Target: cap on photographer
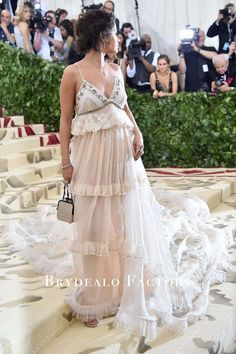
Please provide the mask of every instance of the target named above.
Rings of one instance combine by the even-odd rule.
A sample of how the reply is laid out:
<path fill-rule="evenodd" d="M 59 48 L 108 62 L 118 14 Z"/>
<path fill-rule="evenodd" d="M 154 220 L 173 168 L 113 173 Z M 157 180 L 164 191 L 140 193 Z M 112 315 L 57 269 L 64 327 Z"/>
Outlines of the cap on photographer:
<path fill-rule="evenodd" d="M 185 51 L 183 47 L 183 43 L 179 44 L 178 48 L 180 60 L 179 61 L 179 70 L 181 74 L 185 74 L 185 91 L 189 92 L 206 91 L 211 91 L 211 83 L 213 79 L 214 75 L 214 68 L 212 62 L 212 58 L 218 53 L 214 47 L 208 47 L 204 45 L 205 41 L 205 35 L 204 31 L 200 29 L 195 29 L 198 30 L 197 37 L 191 44 L 189 50 Z"/>
<path fill-rule="evenodd" d="M 134 54 L 132 54 L 132 43 L 135 41 L 131 41 L 127 52 L 127 67 L 126 71 L 127 75 L 127 82 L 129 86 L 135 88 L 141 92 L 150 92 L 150 74 L 156 70 L 157 60 L 160 54 L 153 51 L 151 47 L 152 43 L 150 35 L 145 34 L 141 37 L 141 41 L 135 40 L 136 42 L 134 49 Z"/>
<path fill-rule="evenodd" d="M 233 75 L 230 70 L 229 63 L 229 56 L 226 54 L 218 54 L 220 55 L 216 55 L 213 59 L 213 63 L 217 73 L 214 81 L 212 81 L 211 88 L 213 93 L 224 92 L 228 92 L 232 90 L 236 87 L 236 74 Z"/>
<path fill-rule="evenodd" d="M 207 36 L 211 38 L 218 36 L 219 38 L 219 47 L 218 52 L 221 53 L 228 53 L 230 44 L 232 42 L 233 38 L 236 33 L 236 24 L 235 11 L 234 4 L 230 3 L 226 5 L 224 9 L 219 10 L 218 16 L 216 21 L 210 26 L 207 32 Z"/>
<path fill-rule="evenodd" d="M 44 18 L 47 22 L 47 26 L 43 30 L 37 29 L 35 34 L 34 41 L 34 47 L 36 51 L 38 56 L 39 56 L 43 59 L 50 61 L 56 61 L 59 56 L 59 52 L 63 49 L 63 41 L 60 30 L 56 25 L 57 22 L 55 12 L 49 9 L 45 14 Z"/>

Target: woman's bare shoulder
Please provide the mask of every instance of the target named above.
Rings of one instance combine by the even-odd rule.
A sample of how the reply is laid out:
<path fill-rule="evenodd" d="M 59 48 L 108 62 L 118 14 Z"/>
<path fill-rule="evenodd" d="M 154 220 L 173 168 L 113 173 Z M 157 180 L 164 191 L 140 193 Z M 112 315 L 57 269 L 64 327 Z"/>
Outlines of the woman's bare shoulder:
<path fill-rule="evenodd" d="M 29 27 L 27 23 L 22 21 L 20 22 L 19 22 L 18 26 L 20 29 L 21 30 L 25 30 L 26 31 L 27 30 L 28 32 L 29 28 Z"/>
<path fill-rule="evenodd" d="M 72 79 L 72 81 L 80 81 L 81 76 L 80 71 L 81 69 L 77 62 L 73 64 L 69 65 L 64 69 L 63 77 L 66 77 Z"/>

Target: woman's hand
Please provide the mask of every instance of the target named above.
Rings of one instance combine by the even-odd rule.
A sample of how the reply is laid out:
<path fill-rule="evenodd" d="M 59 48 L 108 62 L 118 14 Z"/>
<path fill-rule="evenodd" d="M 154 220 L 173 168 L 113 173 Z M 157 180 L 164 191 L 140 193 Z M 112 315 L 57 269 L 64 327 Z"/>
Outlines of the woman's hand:
<path fill-rule="evenodd" d="M 154 90 L 153 94 L 153 98 L 156 98 L 157 99 L 159 94 L 158 90 Z"/>
<path fill-rule="evenodd" d="M 63 169 L 62 170 L 62 174 L 64 181 L 70 183 L 72 178 L 74 168 L 73 170 L 73 166 L 69 166 Z"/>
<path fill-rule="evenodd" d="M 137 160 L 144 154 L 144 150 L 143 139 L 142 135 L 140 131 L 135 131 L 134 136 L 133 144 L 134 150 L 134 159 Z"/>
<path fill-rule="evenodd" d="M 167 96 L 165 92 L 161 91 L 159 91 L 159 97 L 163 97 Z"/>

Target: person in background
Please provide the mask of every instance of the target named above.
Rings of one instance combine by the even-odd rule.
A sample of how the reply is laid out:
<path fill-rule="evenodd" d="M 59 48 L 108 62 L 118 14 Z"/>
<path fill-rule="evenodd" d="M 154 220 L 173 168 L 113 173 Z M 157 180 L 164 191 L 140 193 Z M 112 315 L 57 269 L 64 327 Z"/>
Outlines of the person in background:
<path fill-rule="evenodd" d="M 233 37 L 236 33 L 236 22 L 234 10 L 234 4 L 232 3 L 228 3 L 223 10 L 226 13 L 222 13 L 222 11 L 219 11 L 217 19 L 209 28 L 207 32 L 207 36 L 211 38 L 218 36 L 219 38 L 219 45 L 218 52 L 221 53 L 228 53 L 229 49 L 229 46 L 232 41 Z"/>
<path fill-rule="evenodd" d="M 63 41 L 60 30 L 56 25 L 56 17 L 54 11 L 50 10 L 49 10 L 45 13 L 45 17 L 50 16 L 51 20 L 48 24 L 48 25 L 47 29 L 43 32 L 36 30 L 34 38 L 34 47 L 36 51 L 38 56 L 39 56 L 43 59 L 56 62 L 57 60 L 60 56 L 59 52 L 62 50 L 63 46 Z"/>
<path fill-rule="evenodd" d="M 202 91 L 210 92 L 211 88 L 211 83 L 213 78 L 214 72 L 214 68 L 212 62 L 212 58 L 218 53 L 214 47 L 209 47 L 205 46 L 205 35 L 204 31 L 200 29 L 198 35 L 198 39 L 192 44 L 192 48 L 189 52 L 183 53 L 181 45 L 178 46 L 179 55 L 180 59 L 179 64 L 179 70 L 180 74 L 185 74 L 185 91 L 189 92 L 193 92 Z"/>
<path fill-rule="evenodd" d="M 3 41 L 4 43 L 8 43 L 14 46 L 15 42 L 14 27 L 12 23 L 11 22 L 11 15 L 9 11 L 8 10 L 4 10 L 1 12 L 0 23 L 0 41 Z"/>
<path fill-rule="evenodd" d="M 123 32 L 119 31 L 117 34 L 118 40 L 118 50 L 117 57 L 122 59 L 122 57 L 123 59 L 126 51 L 126 38 Z"/>
<path fill-rule="evenodd" d="M 143 46 L 141 51 L 141 55 L 137 58 L 133 58 L 128 56 L 127 61 L 128 61 L 127 70 L 127 82 L 129 86 L 136 89 L 140 92 L 150 92 L 150 74 L 156 70 L 157 59 L 160 54 L 155 52 L 151 49 L 152 43 L 150 35 L 144 34 L 141 39 L 143 43 Z"/>
<path fill-rule="evenodd" d="M 15 14 L 15 11 L 17 7 L 18 0 L 0 0 L 0 11 L 3 10 L 7 10 L 11 13 L 10 14 L 12 18 Z"/>
<path fill-rule="evenodd" d="M 126 48 L 128 47 L 130 40 L 130 38 L 129 37 L 131 32 L 134 31 L 134 28 L 131 23 L 123 23 L 121 28 L 121 32 L 124 34 L 125 38 L 125 44 Z"/>
<path fill-rule="evenodd" d="M 235 76 L 236 74 L 236 36 L 235 34 L 234 41 L 230 44 L 228 56 L 229 56 L 229 70 L 231 74 L 231 75 Z"/>
<path fill-rule="evenodd" d="M 66 19 L 60 23 L 60 29 L 63 40 L 64 43 L 63 48 L 58 54 L 57 61 L 63 64 L 69 64 L 70 60 L 69 61 L 69 56 L 70 50 L 75 38 L 74 37 L 74 31 L 73 24 L 70 20 Z"/>
<path fill-rule="evenodd" d="M 26 2 L 22 5 L 18 6 L 15 13 L 16 15 L 14 23 L 15 24 L 14 31 L 15 38 L 17 47 L 24 49 L 25 51 L 29 53 L 34 54 L 34 51 L 31 42 L 31 37 L 29 27 L 29 23 L 32 13 L 32 7 L 30 3 Z"/>
<path fill-rule="evenodd" d="M 126 38 L 123 32 L 119 31 L 117 34 L 118 42 L 117 62 L 121 69 L 123 76 L 125 82 L 126 80 L 126 68 L 127 64 L 126 47 Z"/>
<path fill-rule="evenodd" d="M 177 74 L 174 72 L 170 70 L 170 60 L 168 56 L 166 55 L 161 55 L 158 57 L 157 64 L 157 70 L 150 75 L 150 81 L 151 89 L 154 98 L 171 96 L 172 95 L 176 94 L 178 89 L 178 83 Z"/>
<path fill-rule="evenodd" d="M 56 10 L 55 15 L 56 13 L 57 26 L 59 26 L 61 22 L 65 20 L 66 18 L 67 20 L 68 12 L 64 9 L 60 9 L 60 8 Z"/>
<path fill-rule="evenodd" d="M 113 1 L 107 0 L 109 1 L 105 1 L 103 6 L 103 10 L 107 13 L 109 14 L 113 14 L 114 16 L 115 8 L 115 3 Z M 117 33 L 119 31 L 119 27 L 120 27 L 119 23 L 119 19 L 115 17 L 115 21 Z"/>
<path fill-rule="evenodd" d="M 222 92 L 222 93 L 231 91 L 231 90 L 235 89 L 236 85 L 236 75 L 232 75 L 229 70 L 229 56 L 226 54 L 220 54 L 215 56 L 212 60 L 217 74 L 214 81 L 212 81 L 211 88 L 214 93 Z"/>

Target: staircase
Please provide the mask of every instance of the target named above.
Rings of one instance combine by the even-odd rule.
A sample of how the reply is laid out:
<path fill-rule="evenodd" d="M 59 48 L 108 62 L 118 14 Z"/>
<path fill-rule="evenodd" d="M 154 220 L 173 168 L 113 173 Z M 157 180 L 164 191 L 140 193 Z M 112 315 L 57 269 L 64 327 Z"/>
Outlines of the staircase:
<path fill-rule="evenodd" d="M 127 338 L 117 329 L 112 329 L 112 318 L 104 319 L 98 327 L 93 329 L 88 328 L 73 318 L 69 308 L 64 302 L 64 296 L 68 290 L 66 285 L 46 287 L 45 276 L 34 273 L 29 265 L 19 253 L 13 251 L 0 237 L 0 354 L 83 354 L 87 353 L 116 354 L 148 353 L 153 354 L 199 354 L 216 353 L 219 344 L 219 354 L 236 354 L 234 339 L 236 322 L 234 314 L 236 309 L 236 247 L 232 248 L 230 256 L 233 264 L 225 283 L 212 288 L 208 313 L 202 320 L 189 327 L 184 335 L 180 336 L 160 328 L 158 339 L 150 343 L 145 343 L 144 339 Z M 6 221 L 17 219 L 34 212 L 37 206 L 47 204 L 55 205 L 61 194 L 62 180 L 61 174 L 59 137 L 57 133 L 45 133 L 43 124 L 25 125 L 24 117 L 20 116 L 0 118 L 0 226 Z M 224 174 L 217 175 L 197 176 L 191 173 L 186 176 L 181 175 L 174 178 L 170 176 L 177 169 L 161 169 L 161 173 L 166 173 L 165 177 L 152 170 L 148 172 L 150 182 L 154 190 L 161 188 L 170 190 L 174 193 L 188 193 L 198 196 L 207 202 L 210 209 L 216 225 L 220 228 L 229 228 L 236 219 L 236 174 L 229 170 Z"/>
<path fill-rule="evenodd" d="M 62 179 L 61 175 L 59 133 L 45 133 L 44 124 L 25 124 L 23 115 L 10 117 L 0 118 L 0 193 L 1 197 L 0 202 L 0 215 L 6 218 L 8 214 L 34 211 L 39 201 L 43 197 L 45 200 L 59 197 Z"/>

